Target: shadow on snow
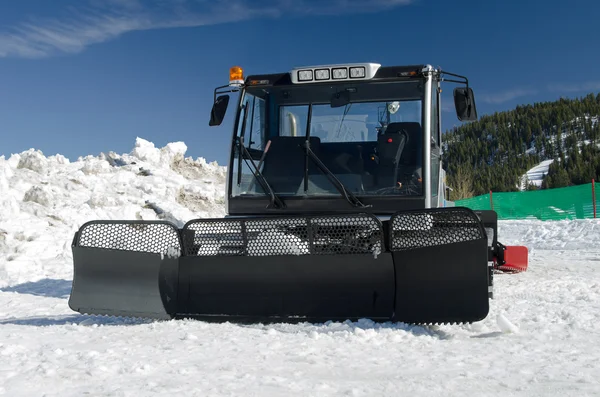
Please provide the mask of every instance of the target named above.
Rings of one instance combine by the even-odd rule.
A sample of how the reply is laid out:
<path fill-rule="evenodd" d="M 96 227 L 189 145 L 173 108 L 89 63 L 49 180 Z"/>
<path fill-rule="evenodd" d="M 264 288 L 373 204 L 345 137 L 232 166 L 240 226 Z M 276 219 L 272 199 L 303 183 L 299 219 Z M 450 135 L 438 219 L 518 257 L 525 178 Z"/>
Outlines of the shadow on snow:
<path fill-rule="evenodd" d="M 9 287 L 0 288 L 0 292 L 15 292 L 21 294 L 27 294 L 36 296 L 67 299 L 71 292 L 72 281 L 61 279 L 43 279 L 35 282 L 28 282 Z"/>

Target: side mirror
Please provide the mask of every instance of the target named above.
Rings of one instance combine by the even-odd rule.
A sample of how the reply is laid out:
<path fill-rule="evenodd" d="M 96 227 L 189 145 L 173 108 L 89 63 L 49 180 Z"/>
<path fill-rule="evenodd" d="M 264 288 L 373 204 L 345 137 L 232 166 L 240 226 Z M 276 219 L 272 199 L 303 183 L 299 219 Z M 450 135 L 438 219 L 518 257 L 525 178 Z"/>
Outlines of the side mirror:
<path fill-rule="evenodd" d="M 218 97 L 217 97 L 214 103 L 212 108 L 210 117 L 209 126 L 217 126 L 221 124 L 225 116 L 230 98 L 228 95 L 223 95 Z"/>
<path fill-rule="evenodd" d="M 472 89 L 464 87 L 454 88 L 454 98 L 455 106 L 457 117 L 460 121 L 472 121 L 477 120 L 477 114 L 474 95 Z"/>

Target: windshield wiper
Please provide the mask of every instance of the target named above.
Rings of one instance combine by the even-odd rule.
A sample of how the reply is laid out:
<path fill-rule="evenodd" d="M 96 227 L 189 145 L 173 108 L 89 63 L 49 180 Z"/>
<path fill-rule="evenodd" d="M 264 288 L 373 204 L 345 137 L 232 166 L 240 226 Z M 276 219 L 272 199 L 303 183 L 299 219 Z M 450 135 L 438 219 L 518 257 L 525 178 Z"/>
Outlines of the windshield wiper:
<path fill-rule="evenodd" d="M 254 169 L 253 175 L 256 179 L 261 185 L 266 194 L 270 196 L 270 206 L 279 209 L 283 209 L 286 207 L 282 200 L 276 195 L 264 176 L 260 171 L 251 156 L 251 155 L 243 143 L 241 139 L 238 138 L 238 147 L 243 151 L 240 154 L 248 166 L 251 164 Z M 261 160 L 261 164 L 264 159 L 264 154 Z M 248 159 L 250 162 L 249 164 Z"/>
<path fill-rule="evenodd" d="M 304 146 L 305 151 L 308 156 L 312 159 L 319 168 L 328 178 L 340 193 L 352 206 L 357 207 L 365 208 L 372 207 L 372 205 L 366 205 L 360 201 L 357 197 L 342 184 L 339 180 L 324 164 L 312 150 L 310 147 L 310 144 L 308 140 L 306 140 Z"/>

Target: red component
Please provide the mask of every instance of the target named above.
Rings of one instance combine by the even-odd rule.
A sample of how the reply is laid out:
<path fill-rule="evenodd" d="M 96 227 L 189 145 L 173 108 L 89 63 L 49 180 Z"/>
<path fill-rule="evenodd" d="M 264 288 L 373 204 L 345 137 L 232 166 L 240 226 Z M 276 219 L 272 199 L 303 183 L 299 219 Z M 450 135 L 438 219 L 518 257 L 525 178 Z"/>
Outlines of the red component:
<path fill-rule="evenodd" d="M 387 142 L 390 143 L 394 142 L 393 141 L 393 139 L 392 138 L 388 138 Z"/>
<path fill-rule="evenodd" d="M 527 270 L 528 266 L 528 251 L 527 247 L 523 246 L 506 246 L 503 254 L 505 263 L 498 266 L 498 270 L 509 272 L 523 272 Z"/>

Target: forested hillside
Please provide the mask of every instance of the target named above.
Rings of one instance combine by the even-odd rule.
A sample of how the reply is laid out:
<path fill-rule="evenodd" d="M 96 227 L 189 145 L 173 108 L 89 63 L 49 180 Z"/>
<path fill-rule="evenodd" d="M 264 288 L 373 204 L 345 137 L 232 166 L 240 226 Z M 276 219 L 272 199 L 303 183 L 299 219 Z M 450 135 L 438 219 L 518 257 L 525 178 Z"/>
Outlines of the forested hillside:
<path fill-rule="evenodd" d="M 600 94 L 590 94 L 584 97 L 573 99 L 561 99 L 554 102 L 536 103 L 532 105 L 517 106 L 514 110 L 482 116 L 478 121 L 465 124 L 445 133 L 444 161 L 448 176 L 448 182 L 454 189 L 453 199 L 457 199 L 486 193 L 490 191 L 517 191 L 521 185 L 521 177 L 532 167 L 544 160 L 555 159 L 543 181 L 542 188 L 560 187 L 585 183 L 589 183 L 591 178 L 600 178 L 600 126 L 598 122 L 600 113 Z"/>

